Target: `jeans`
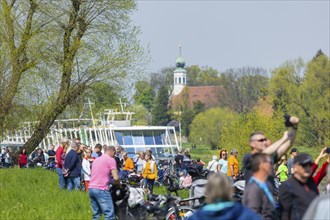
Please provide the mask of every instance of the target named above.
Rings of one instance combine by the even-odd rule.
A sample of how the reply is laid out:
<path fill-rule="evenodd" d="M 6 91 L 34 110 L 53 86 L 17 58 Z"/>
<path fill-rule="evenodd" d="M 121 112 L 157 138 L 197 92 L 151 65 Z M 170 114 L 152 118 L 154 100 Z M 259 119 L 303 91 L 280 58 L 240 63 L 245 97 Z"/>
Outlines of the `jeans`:
<path fill-rule="evenodd" d="M 104 220 L 111 220 L 115 219 L 113 202 L 112 199 L 110 192 L 107 190 L 102 190 L 93 188 L 89 188 L 89 189 L 88 193 L 90 198 L 92 210 L 92 219 L 94 220 L 101 219 L 102 212 L 104 215 Z"/>
<path fill-rule="evenodd" d="M 154 179 L 146 179 L 146 177 L 143 181 L 143 188 L 148 188 L 150 194 L 154 193 L 153 192 Z"/>
<path fill-rule="evenodd" d="M 58 174 L 59 180 L 59 187 L 60 189 L 64 189 L 65 187 L 65 180 L 63 175 L 62 170 L 61 168 L 56 167 L 56 173 Z"/>
<path fill-rule="evenodd" d="M 80 184 L 80 177 L 68 177 L 67 180 L 67 189 L 70 190 L 74 189 L 75 190 L 79 190 Z"/>

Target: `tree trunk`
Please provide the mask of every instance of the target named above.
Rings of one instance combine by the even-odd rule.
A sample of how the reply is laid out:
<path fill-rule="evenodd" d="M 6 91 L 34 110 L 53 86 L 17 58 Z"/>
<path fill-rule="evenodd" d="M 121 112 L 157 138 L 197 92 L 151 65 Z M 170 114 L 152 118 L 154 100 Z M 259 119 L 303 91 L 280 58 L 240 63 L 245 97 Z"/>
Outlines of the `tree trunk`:
<path fill-rule="evenodd" d="M 43 115 L 40 120 L 40 121 L 35 128 L 33 133 L 31 137 L 24 145 L 24 147 L 28 150 L 26 151 L 32 152 L 42 141 L 47 135 L 49 132 L 51 127 L 58 116 L 65 110 L 66 106 L 67 106 L 73 103 L 75 99 L 84 92 L 87 88 L 86 84 L 82 84 L 74 87 L 67 93 L 64 92 L 60 93 L 56 101 L 52 103 Z"/>

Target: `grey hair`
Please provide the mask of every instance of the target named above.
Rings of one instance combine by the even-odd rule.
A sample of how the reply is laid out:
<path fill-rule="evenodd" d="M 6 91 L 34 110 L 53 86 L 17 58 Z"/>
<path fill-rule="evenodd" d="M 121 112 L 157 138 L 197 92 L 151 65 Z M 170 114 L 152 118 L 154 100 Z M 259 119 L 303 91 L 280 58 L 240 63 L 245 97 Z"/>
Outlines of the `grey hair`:
<path fill-rule="evenodd" d="M 110 150 L 115 151 L 115 147 L 113 146 L 106 146 L 102 149 L 104 149 L 104 152 L 110 151 L 112 151 Z"/>
<path fill-rule="evenodd" d="M 213 173 L 209 176 L 208 181 L 205 192 L 206 198 L 206 202 L 210 204 L 211 203 L 215 203 L 218 201 L 231 201 L 232 193 L 232 187 L 226 175 L 222 174 Z"/>

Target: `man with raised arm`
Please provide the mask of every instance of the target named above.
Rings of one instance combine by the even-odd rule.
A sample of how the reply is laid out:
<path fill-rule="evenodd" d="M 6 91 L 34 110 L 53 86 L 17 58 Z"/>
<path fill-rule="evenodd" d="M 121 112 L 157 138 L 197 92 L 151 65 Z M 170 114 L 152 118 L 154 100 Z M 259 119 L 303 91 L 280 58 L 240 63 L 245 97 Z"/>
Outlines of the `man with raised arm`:
<path fill-rule="evenodd" d="M 249 142 L 251 149 L 251 153 L 245 154 L 242 161 L 243 167 L 244 177 L 247 183 L 252 175 L 251 165 L 250 161 L 253 154 L 258 153 L 264 153 L 271 156 L 273 162 L 277 162 L 281 157 L 282 155 L 286 153 L 293 144 L 297 131 L 299 121 L 298 117 L 292 116 L 287 119 L 285 126 L 290 127 L 289 131 L 284 132 L 284 134 L 282 138 L 269 146 L 267 145 L 268 141 L 263 132 L 254 132 L 250 135 Z M 270 181 L 273 183 L 275 180 Z"/>

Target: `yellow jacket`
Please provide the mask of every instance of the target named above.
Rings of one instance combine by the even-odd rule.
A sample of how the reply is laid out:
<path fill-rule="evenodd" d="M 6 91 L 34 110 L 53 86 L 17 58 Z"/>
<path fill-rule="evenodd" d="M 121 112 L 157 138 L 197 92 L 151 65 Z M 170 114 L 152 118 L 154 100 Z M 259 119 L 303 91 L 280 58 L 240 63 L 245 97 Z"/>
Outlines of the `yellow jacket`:
<path fill-rule="evenodd" d="M 144 162 L 142 170 L 142 174 L 143 178 L 150 179 L 157 179 L 158 177 L 158 172 L 157 168 L 156 163 L 155 161 L 151 160 L 152 161 Z"/>

